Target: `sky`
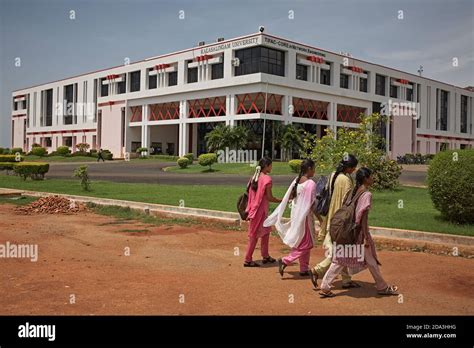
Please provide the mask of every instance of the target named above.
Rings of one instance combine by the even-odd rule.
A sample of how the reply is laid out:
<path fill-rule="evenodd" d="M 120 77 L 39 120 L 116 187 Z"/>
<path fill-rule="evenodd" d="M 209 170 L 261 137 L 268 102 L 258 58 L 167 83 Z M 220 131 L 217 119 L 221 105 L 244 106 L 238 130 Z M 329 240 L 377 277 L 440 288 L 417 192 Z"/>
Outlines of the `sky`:
<path fill-rule="evenodd" d="M 134 61 L 196 46 L 199 41 L 212 42 L 221 37 L 228 39 L 257 32 L 261 24 L 267 33 L 335 52 L 348 52 L 353 57 L 416 74 L 419 66 L 423 64 L 423 76 L 464 87 L 474 84 L 474 0 L 237 0 L 4 0 L 0 0 L 0 147 L 9 147 L 11 131 L 11 93 L 15 90 L 101 69 L 123 64 L 126 58 Z M 21 59 L 21 66 L 16 66 L 17 58 Z M 457 60 L 457 66 L 453 66 L 453 59 Z"/>

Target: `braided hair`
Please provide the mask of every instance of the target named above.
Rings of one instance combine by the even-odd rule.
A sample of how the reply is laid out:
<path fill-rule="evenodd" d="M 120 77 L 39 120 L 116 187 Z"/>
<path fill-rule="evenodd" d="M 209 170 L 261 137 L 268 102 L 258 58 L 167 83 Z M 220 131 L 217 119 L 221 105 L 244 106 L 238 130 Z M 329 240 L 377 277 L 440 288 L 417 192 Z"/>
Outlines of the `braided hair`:
<path fill-rule="evenodd" d="M 349 154 L 340 161 L 336 168 L 336 170 L 331 181 L 330 191 L 332 194 L 334 186 L 334 185 L 338 175 L 342 173 L 347 169 L 349 168 L 353 168 L 357 167 L 358 163 L 357 159 L 354 155 L 350 154 Z"/>
<path fill-rule="evenodd" d="M 260 159 L 260 160 L 253 176 L 251 180 L 251 187 L 253 191 L 257 191 L 258 185 L 258 179 L 260 175 L 262 169 L 272 164 L 272 160 L 268 157 L 264 157 Z"/>
<path fill-rule="evenodd" d="M 356 184 L 353 190 L 351 198 L 353 198 L 357 192 L 359 188 L 363 185 L 365 179 L 370 177 L 372 173 L 372 172 L 369 168 L 365 167 L 361 167 L 356 173 Z"/>
<path fill-rule="evenodd" d="M 302 176 L 306 174 L 308 170 L 314 168 L 315 164 L 313 160 L 309 159 L 306 159 L 302 161 L 300 171 L 298 176 L 296 179 L 295 185 L 293 187 L 292 192 L 290 196 L 290 199 L 294 199 L 297 195 L 297 187 L 300 181 Z"/>

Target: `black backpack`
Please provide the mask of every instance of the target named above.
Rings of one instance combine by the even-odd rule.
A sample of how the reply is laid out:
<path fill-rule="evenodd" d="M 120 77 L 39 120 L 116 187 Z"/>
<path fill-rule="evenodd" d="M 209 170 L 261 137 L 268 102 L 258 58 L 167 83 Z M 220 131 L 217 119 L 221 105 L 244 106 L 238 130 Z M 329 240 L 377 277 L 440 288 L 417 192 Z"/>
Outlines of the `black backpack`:
<path fill-rule="evenodd" d="M 316 185 L 316 198 L 314 208 L 314 213 L 318 215 L 325 216 L 327 215 L 329 210 L 332 194 L 334 186 L 335 179 L 334 177 L 330 186 L 330 176 L 321 176 L 318 181 Z"/>
<path fill-rule="evenodd" d="M 248 203 L 248 194 L 251 182 L 249 182 L 247 186 L 246 191 L 238 198 L 237 205 L 237 209 L 242 220 L 247 220 L 248 216 L 248 212 L 246 212 L 246 210 Z"/>

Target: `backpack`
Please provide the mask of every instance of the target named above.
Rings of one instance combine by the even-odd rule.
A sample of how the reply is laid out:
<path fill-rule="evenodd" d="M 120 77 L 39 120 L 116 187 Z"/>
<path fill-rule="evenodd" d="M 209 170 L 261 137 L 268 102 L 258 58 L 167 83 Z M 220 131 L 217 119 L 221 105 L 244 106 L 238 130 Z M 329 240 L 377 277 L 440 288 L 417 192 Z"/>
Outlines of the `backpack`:
<path fill-rule="evenodd" d="M 334 180 L 330 180 L 330 176 L 321 176 L 317 182 L 315 191 L 316 195 L 315 203 L 314 208 L 314 212 L 316 215 L 327 216 L 330 206 L 331 199 L 334 186 L 334 184 L 330 185 L 330 181 L 336 181 Z"/>
<path fill-rule="evenodd" d="M 249 182 L 247 186 L 246 191 L 238 198 L 237 203 L 237 210 L 242 220 L 246 221 L 248 217 L 248 213 L 246 210 L 248 203 L 248 194 L 251 182 Z"/>
<path fill-rule="evenodd" d="M 330 222 L 329 231 L 332 242 L 334 243 L 343 245 L 356 243 L 359 230 L 355 222 L 355 210 L 359 197 L 367 190 L 361 190 L 351 199 L 352 192 L 349 191 L 345 199 L 341 208 L 335 212 Z"/>

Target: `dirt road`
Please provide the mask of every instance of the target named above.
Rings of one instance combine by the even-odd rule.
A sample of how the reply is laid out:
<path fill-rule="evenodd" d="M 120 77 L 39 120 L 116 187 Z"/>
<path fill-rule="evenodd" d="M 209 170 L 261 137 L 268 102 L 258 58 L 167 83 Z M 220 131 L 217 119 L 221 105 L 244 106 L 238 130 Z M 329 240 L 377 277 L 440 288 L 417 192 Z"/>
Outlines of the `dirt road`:
<path fill-rule="evenodd" d="M 376 294 L 370 274 L 367 270 L 355 277 L 363 286 L 359 289 L 342 290 L 340 281 L 336 281 L 335 298 L 321 299 L 311 287 L 309 280 L 298 276 L 298 265 L 290 266 L 282 280 L 275 266 L 258 268 L 242 268 L 242 261 L 246 240 L 246 232 L 218 230 L 214 227 L 194 228 L 179 226 L 152 227 L 136 223 L 118 224 L 113 218 L 87 213 L 83 215 L 17 216 L 12 205 L 0 205 L 0 243 L 39 244 L 39 258 L 36 263 L 26 259 L 0 258 L 0 315 L 32 314 L 36 315 L 163 314 L 225 314 L 251 314 L 338 315 L 355 314 L 369 315 L 474 314 L 474 259 L 401 251 L 380 251 L 379 255 L 386 280 L 399 286 L 403 297 L 402 304 L 398 297 L 383 297 Z M 279 257 L 289 250 L 273 235 L 270 242 L 272 256 Z M 323 257 L 323 251 L 313 248 L 311 263 L 315 263 Z M 241 256 L 234 256 L 235 248 L 239 248 Z M 71 295 L 75 296 L 75 304 L 70 303 Z M 130 256 L 125 256 L 126 248 L 130 248 Z"/>

